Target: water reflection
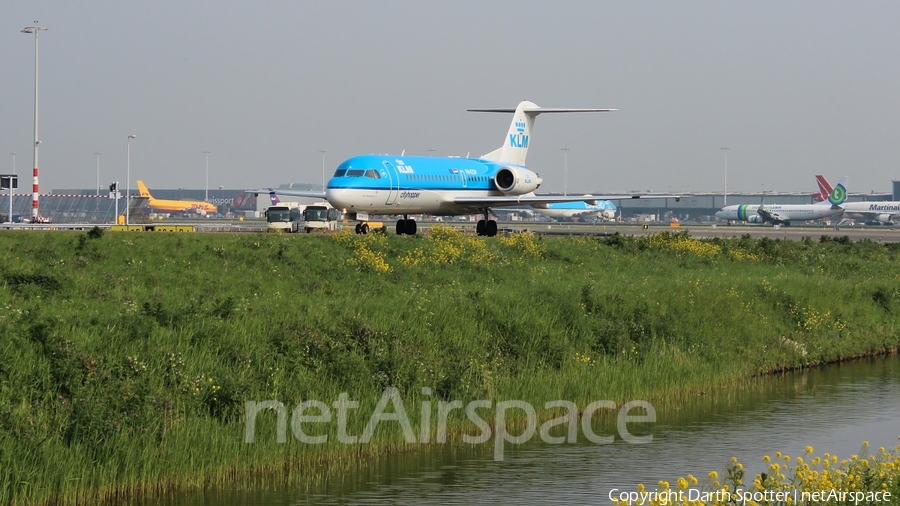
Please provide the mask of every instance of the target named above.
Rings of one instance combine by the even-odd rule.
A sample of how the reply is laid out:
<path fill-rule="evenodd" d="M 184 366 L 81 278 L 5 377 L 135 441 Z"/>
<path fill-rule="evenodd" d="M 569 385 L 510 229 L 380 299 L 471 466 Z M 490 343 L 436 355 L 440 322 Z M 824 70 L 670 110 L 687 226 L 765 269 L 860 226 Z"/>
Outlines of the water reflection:
<path fill-rule="evenodd" d="M 658 421 L 652 428 L 653 442 L 645 445 L 630 444 L 618 439 L 611 445 L 548 445 L 538 440 L 518 448 L 507 446 L 504 462 L 493 461 L 490 444 L 475 448 L 445 445 L 414 455 L 393 455 L 309 486 L 289 486 L 274 478 L 251 490 L 214 490 L 196 494 L 174 495 L 141 503 L 146 505 L 221 504 L 429 504 L 518 503 L 541 504 L 606 502 L 611 488 L 634 489 L 637 483 L 653 484 L 662 479 L 672 481 L 689 473 L 703 478 L 711 470 L 722 470 L 734 456 L 744 463 L 750 475 L 765 470 L 760 457 L 780 451 L 797 457 L 807 445 L 844 457 L 859 452 L 861 440 L 868 440 L 872 448 L 896 446 L 900 428 L 900 357 L 859 361 L 771 377 L 749 383 L 738 392 L 713 392 L 682 401 L 656 405 Z M 596 428 L 596 433 L 614 434 L 616 428 L 606 425 Z"/>

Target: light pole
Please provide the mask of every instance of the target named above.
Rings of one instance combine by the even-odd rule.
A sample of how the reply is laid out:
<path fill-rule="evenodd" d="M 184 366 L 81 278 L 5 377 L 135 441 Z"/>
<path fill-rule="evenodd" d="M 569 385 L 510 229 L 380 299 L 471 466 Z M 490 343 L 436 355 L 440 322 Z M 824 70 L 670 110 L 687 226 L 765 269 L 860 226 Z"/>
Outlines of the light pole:
<path fill-rule="evenodd" d="M 567 154 L 570 148 L 568 148 L 565 147 L 560 150 L 564 152 L 564 196 L 567 196 Z"/>
<path fill-rule="evenodd" d="M 14 196 L 13 193 L 13 189 L 12 178 L 10 178 L 9 191 L 9 209 L 8 222 L 13 224 L 13 200 Z M 13 159 L 13 163 L 12 174 L 15 175 L 16 173 L 16 152 L 11 153 Z"/>
<path fill-rule="evenodd" d="M 96 172 L 97 178 L 97 195 L 99 198 L 100 192 L 100 157 L 101 153 L 100 152 L 96 152 L 94 153 L 97 157 L 97 168 Z"/>
<path fill-rule="evenodd" d="M 726 147 L 722 147 L 721 150 L 723 150 L 725 154 L 725 163 L 724 176 L 723 199 L 723 207 L 727 207 L 727 153 L 730 148 Z"/>
<path fill-rule="evenodd" d="M 127 167 L 126 190 L 126 225 L 130 225 L 130 140 L 137 137 L 135 135 L 129 135 L 127 139 Z"/>
<path fill-rule="evenodd" d="M 205 202 L 209 202 L 208 191 L 208 168 L 209 164 L 208 161 L 210 152 L 208 150 L 203 152 L 206 156 L 206 175 L 205 196 Z"/>
<path fill-rule="evenodd" d="M 321 150 L 319 151 L 322 155 L 322 191 L 324 194 L 325 190 L 325 154 L 328 152 L 325 150 Z"/>
<path fill-rule="evenodd" d="M 34 133 L 33 156 L 33 181 L 32 204 L 32 222 L 37 221 L 38 213 L 38 146 L 40 142 L 38 139 L 38 32 L 48 30 L 48 27 L 33 26 L 22 29 L 22 33 L 33 33 L 35 42 L 35 68 L 34 91 Z M 37 25 L 37 20 L 34 24 Z"/>

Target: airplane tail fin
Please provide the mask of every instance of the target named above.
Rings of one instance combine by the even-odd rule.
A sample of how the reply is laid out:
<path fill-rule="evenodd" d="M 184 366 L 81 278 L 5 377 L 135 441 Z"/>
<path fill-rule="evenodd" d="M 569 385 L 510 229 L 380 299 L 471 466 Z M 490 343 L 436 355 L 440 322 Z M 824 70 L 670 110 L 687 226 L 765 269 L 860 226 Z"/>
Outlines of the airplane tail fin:
<path fill-rule="evenodd" d="M 270 204 L 272 206 L 278 205 L 280 202 L 280 200 L 276 194 L 272 189 L 273 188 L 269 188 Z"/>
<path fill-rule="evenodd" d="M 138 180 L 137 183 L 139 194 L 142 197 L 151 197 L 150 193 L 148 189 L 144 183 L 140 180 Z"/>
<path fill-rule="evenodd" d="M 816 179 L 819 189 L 818 195 L 815 195 L 818 201 L 823 202 L 828 200 L 830 195 L 833 190 L 831 185 L 823 175 L 815 175 Z"/>
<path fill-rule="evenodd" d="M 606 112 L 613 111 L 617 109 L 559 109 L 541 108 L 529 101 L 521 101 L 515 109 L 468 109 L 469 112 L 513 113 L 513 118 L 506 136 L 501 147 L 489 153 L 482 156 L 482 158 L 503 163 L 507 163 L 524 166 L 530 141 L 532 130 L 536 116 L 543 113 L 582 112 Z"/>
<path fill-rule="evenodd" d="M 844 176 L 838 184 L 837 186 L 833 188 L 830 194 L 828 199 L 830 203 L 834 206 L 840 206 L 846 200 L 847 194 L 846 186 L 848 178 L 847 176 Z"/>

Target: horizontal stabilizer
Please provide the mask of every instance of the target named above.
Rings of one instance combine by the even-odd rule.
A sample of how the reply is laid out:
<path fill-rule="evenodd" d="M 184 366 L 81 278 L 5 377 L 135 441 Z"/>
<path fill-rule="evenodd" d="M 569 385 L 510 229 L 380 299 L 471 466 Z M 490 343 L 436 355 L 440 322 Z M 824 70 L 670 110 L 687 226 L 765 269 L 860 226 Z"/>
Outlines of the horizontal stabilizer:
<path fill-rule="evenodd" d="M 523 113 L 535 115 L 545 113 L 564 113 L 587 112 L 607 112 L 618 111 L 618 109 L 611 109 L 581 108 L 577 109 L 549 108 L 534 107 L 530 108 L 522 108 Z M 517 109 L 501 108 L 495 109 L 468 109 L 467 112 L 479 112 L 502 113 L 515 113 Z"/>
<path fill-rule="evenodd" d="M 468 109 L 469 112 L 512 113 L 513 118 L 506 136 L 500 148 L 482 156 L 483 159 L 517 165 L 524 165 L 531 137 L 532 130 L 536 116 L 543 113 L 609 112 L 617 109 L 579 108 L 542 108 L 529 101 L 521 101 L 515 109 L 501 108 Z"/>

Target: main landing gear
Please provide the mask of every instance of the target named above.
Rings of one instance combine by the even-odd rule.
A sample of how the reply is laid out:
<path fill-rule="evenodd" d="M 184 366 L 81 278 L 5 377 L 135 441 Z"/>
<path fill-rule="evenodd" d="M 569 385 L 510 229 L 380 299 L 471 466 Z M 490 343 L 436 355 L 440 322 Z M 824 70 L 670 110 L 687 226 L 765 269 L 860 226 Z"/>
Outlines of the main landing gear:
<path fill-rule="evenodd" d="M 408 215 L 404 215 L 403 219 L 398 220 L 396 224 L 396 235 L 416 235 L 416 221 L 414 220 L 408 219 Z"/>
<path fill-rule="evenodd" d="M 366 223 L 358 223 L 355 227 L 355 233 L 358 234 L 368 234 L 369 230 L 369 225 Z"/>
<path fill-rule="evenodd" d="M 496 236 L 498 229 L 496 221 L 489 219 L 489 211 L 486 207 L 484 210 L 484 219 L 478 221 L 476 225 L 476 234 L 479 236 L 483 236 L 492 237 Z"/>

